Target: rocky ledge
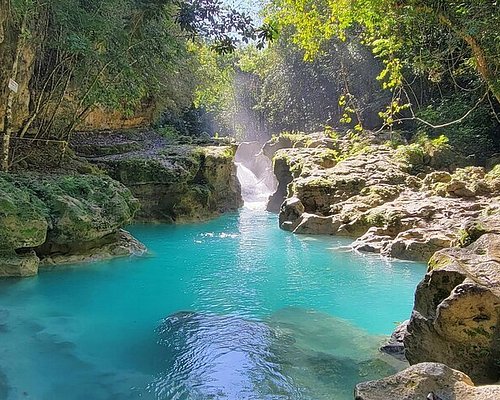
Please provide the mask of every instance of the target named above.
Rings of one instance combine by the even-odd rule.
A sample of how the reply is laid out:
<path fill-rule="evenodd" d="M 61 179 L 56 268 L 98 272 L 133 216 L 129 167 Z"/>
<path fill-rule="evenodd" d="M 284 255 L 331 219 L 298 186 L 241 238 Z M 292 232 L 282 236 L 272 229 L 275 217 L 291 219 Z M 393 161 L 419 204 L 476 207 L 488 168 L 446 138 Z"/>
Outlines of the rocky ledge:
<path fill-rule="evenodd" d="M 441 250 L 434 254 L 429 263 L 429 269 L 425 277 L 416 290 L 414 309 L 404 339 L 406 357 L 412 364 L 427 361 L 440 362 L 466 373 L 477 383 L 488 383 L 497 382 L 500 377 L 500 214 L 468 226 L 465 235 L 471 240 L 478 239 L 465 248 L 453 248 Z"/>
<path fill-rule="evenodd" d="M 107 176 L 85 175 L 39 175 L 27 174 L 0 174 L 0 277 L 9 276 L 28 276 L 37 274 L 39 267 L 45 267 L 56 264 L 85 261 L 141 253 L 145 251 L 144 246 L 120 228 L 131 221 L 139 205 L 127 188 Z"/>
<path fill-rule="evenodd" d="M 141 132 L 91 134 L 87 133 L 75 136 L 72 145 L 76 153 L 102 169 L 113 178 L 127 186 L 142 205 L 135 218 L 148 221 L 175 222 L 185 222 L 203 220 L 216 216 L 223 212 L 235 210 L 242 205 L 241 190 L 236 175 L 234 160 L 236 146 L 228 145 L 220 145 L 216 142 L 199 140 L 194 142 L 192 138 L 168 139 L 153 131 Z"/>
<path fill-rule="evenodd" d="M 496 385 L 476 387 L 466 374 L 452 369 L 443 364 L 433 363 L 421 363 L 410 367 L 399 373 L 381 380 L 365 382 L 357 385 L 355 391 L 355 400 L 425 400 L 497 400 L 500 396 L 500 386 Z"/>
<path fill-rule="evenodd" d="M 356 391 L 357 399 L 499 399 L 500 387 L 476 388 L 472 384 L 496 383 L 500 377 L 500 165 L 492 166 L 488 171 L 481 167 L 464 166 L 464 162 L 446 143 L 428 140 L 417 144 L 394 146 L 382 143 L 387 137 L 345 139 L 318 134 L 311 136 L 289 135 L 286 139 L 275 138 L 263 148 L 274 157 L 274 170 L 279 182 L 278 189 L 270 200 L 268 210 L 279 210 L 280 228 L 299 234 L 324 234 L 348 236 L 357 238 L 352 245 L 353 249 L 408 260 L 429 261 L 428 272 L 417 288 L 414 309 L 409 321 L 398 329 L 383 350 L 399 357 L 406 357 L 410 364 L 418 364 L 405 371 L 384 380 L 359 385 Z M 434 362 L 448 365 L 428 364 L 418 363 Z"/>
<path fill-rule="evenodd" d="M 500 212 L 500 164 L 487 173 L 482 167 L 464 167 L 449 171 L 434 169 L 442 166 L 458 164 L 458 157 L 445 145 L 433 147 L 432 142 L 427 145 L 409 145 L 392 148 L 388 145 L 373 143 L 373 139 L 362 141 L 334 139 L 317 136 L 303 147 L 304 141 L 296 141 L 291 148 L 278 148 L 288 144 L 273 140 L 274 147 L 268 144 L 263 150 L 270 152 L 274 151 L 274 170 L 279 182 L 278 189 L 270 200 L 268 210 L 275 210 L 280 203 L 280 227 L 298 234 L 326 234 L 356 237 L 353 248 L 362 251 L 371 252 L 402 259 L 426 261 L 438 250 L 462 244 L 465 224 L 482 216 Z"/>

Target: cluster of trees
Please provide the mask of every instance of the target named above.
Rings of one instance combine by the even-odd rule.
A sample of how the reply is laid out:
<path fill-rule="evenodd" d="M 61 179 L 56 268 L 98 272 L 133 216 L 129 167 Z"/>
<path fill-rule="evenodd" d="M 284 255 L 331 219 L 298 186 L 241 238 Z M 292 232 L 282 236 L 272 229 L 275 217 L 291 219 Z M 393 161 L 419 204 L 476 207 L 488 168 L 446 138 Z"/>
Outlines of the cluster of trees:
<path fill-rule="evenodd" d="M 67 141 L 71 134 L 96 107 L 130 116 L 141 110 L 148 110 L 149 119 L 178 126 L 190 133 L 205 131 L 247 139 L 263 139 L 285 130 L 318 131 L 326 126 L 358 130 L 399 129 L 436 135 L 444 134 L 468 153 L 498 151 L 500 123 L 500 4 L 493 0 L 269 0 L 263 11 L 263 23 L 258 25 L 246 14 L 217 0 L 0 0 L 0 128 L 3 132 L 1 165 L 6 170 L 13 161 L 11 139 L 47 139 Z M 10 79 L 20 84 L 17 92 L 7 88 Z"/>
<path fill-rule="evenodd" d="M 368 49 L 353 37 L 347 43 L 337 39 L 330 39 L 326 50 L 310 61 L 304 61 L 304 51 L 291 42 L 291 34 L 284 29 L 278 38 L 265 49 L 260 51 L 254 46 L 247 46 L 229 54 L 212 53 L 206 46 L 200 46 L 199 71 L 207 80 L 201 79 L 196 91 L 196 105 L 215 115 L 215 122 L 206 128 L 211 131 L 244 139 L 267 140 L 272 134 L 296 130 L 307 132 L 322 130 L 326 126 L 375 128 L 380 125 L 379 110 L 390 102 L 390 94 L 382 91 L 376 78 L 382 67 L 381 61 L 375 59 Z"/>
<path fill-rule="evenodd" d="M 67 140 L 75 128 L 96 106 L 119 111 L 125 115 L 133 114 L 140 107 L 153 105 L 157 107 L 175 110 L 190 104 L 193 83 L 185 74 L 191 69 L 190 58 L 184 44 L 183 32 L 175 22 L 176 6 L 160 0 L 101 0 L 97 1 L 69 0 L 3 0 L 1 12 L 8 16 L 2 29 L 7 33 L 3 44 L 2 77 L 20 82 L 27 81 L 25 94 L 10 90 L 3 91 L 2 101 L 5 105 L 2 166 L 6 170 L 12 161 L 9 157 L 11 136 L 22 139 L 27 135 L 32 138 Z M 27 114 L 15 121 L 16 97 L 25 96 L 29 102 Z"/>
<path fill-rule="evenodd" d="M 196 59 L 188 44 L 197 37 L 203 37 L 222 54 L 235 48 L 235 31 L 246 40 L 265 40 L 266 32 L 253 24 L 246 14 L 224 6 L 222 0 L 0 0 L 0 116 L 3 129 L 1 165 L 6 171 L 14 160 L 11 139 L 47 139 L 67 142 L 71 134 L 88 115 L 98 107 L 108 112 L 113 111 L 125 117 L 147 109 L 150 121 L 162 113 L 181 114 L 192 105 L 196 83 L 195 79 Z"/>
<path fill-rule="evenodd" d="M 412 133 L 426 133 L 431 136 L 448 135 L 450 142 L 469 154 L 489 153 L 500 150 L 500 6 L 496 0 L 425 0 L 271 0 L 264 12 L 266 22 L 280 31 L 280 37 L 261 53 L 249 48 L 237 51 L 228 62 L 233 65 L 233 80 L 221 80 L 216 83 L 225 86 L 221 97 L 217 107 L 207 107 L 218 115 L 220 131 L 247 137 L 253 128 L 239 116 L 249 103 L 257 121 L 264 121 L 259 129 L 269 135 L 284 130 L 314 131 L 325 125 L 342 128 L 397 129 Z M 237 101 L 241 86 L 251 85 L 243 91 L 252 97 L 249 101 Z M 200 91 L 211 90 L 216 82 L 211 81 L 212 87 L 200 87 Z"/>

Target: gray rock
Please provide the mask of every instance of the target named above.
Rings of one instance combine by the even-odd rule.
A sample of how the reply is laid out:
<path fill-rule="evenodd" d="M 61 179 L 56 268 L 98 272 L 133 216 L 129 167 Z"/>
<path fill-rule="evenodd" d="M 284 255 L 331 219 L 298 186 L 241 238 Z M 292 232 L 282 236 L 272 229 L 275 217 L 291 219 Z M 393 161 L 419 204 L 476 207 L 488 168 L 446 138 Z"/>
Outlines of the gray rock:
<path fill-rule="evenodd" d="M 410 367 L 392 376 L 376 381 L 371 381 L 358 384 L 355 389 L 355 400 L 465 400 L 496 400 L 500 398 L 500 385 L 476 387 L 467 375 L 459 371 L 450 368 L 443 364 L 433 363 L 421 363 Z"/>
<path fill-rule="evenodd" d="M 427 361 L 440 362 L 466 373 L 477 383 L 487 383 L 496 382 L 500 377 L 500 290 L 500 235 L 491 233 L 482 236 L 471 245 L 465 248 L 452 248 L 439 251 L 429 261 L 429 271 L 417 288 L 414 308 L 404 341 L 408 361 L 412 364 Z"/>

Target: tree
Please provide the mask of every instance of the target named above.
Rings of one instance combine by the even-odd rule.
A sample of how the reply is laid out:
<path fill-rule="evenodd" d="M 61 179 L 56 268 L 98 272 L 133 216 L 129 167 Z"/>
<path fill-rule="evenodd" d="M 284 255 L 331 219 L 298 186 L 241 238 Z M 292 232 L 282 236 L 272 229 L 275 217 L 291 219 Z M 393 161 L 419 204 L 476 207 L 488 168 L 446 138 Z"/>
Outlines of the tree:
<path fill-rule="evenodd" d="M 427 1 L 419 0 L 274 0 L 270 9 L 271 18 L 283 26 L 294 26 L 293 40 L 304 48 L 307 58 L 313 57 L 322 51 L 322 45 L 334 36 L 344 39 L 348 30 L 361 29 L 361 38 L 371 46 L 374 53 L 383 60 L 385 66 L 379 77 L 387 88 L 400 87 L 403 83 L 403 68 L 407 67 L 418 73 L 427 73 L 432 77 L 436 77 L 436 73 L 454 74 L 464 69 L 474 68 L 481 80 L 496 99 L 500 103 L 500 12 L 496 0 L 466 0 L 462 1 L 444 0 Z"/>
<path fill-rule="evenodd" d="M 19 140 L 29 133 L 31 138 L 53 139 L 67 141 L 72 132 L 85 117 L 97 106 L 130 114 L 144 103 L 159 108 L 179 112 L 191 104 L 194 90 L 190 54 L 186 48 L 186 36 L 175 21 L 179 7 L 172 2 L 163 0 L 101 0 L 91 1 L 69 0 L 9 0 L 9 10 L 15 25 L 8 26 L 16 48 L 11 50 L 12 60 L 10 76 L 16 78 L 19 55 L 26 47 L 35 54 L 34 71 L 23 71 L 33 74 L 30 83 L 31 98 L 30 114 L 22 123 L 18 133 L 13 131 L 11 112 L 14 93 L 10 93 L 6 100 L 7 108 L 3 140 L 3 169 L 7 169 L 10 163 L 11 148 L 10 139 L 14 133 Z"/>

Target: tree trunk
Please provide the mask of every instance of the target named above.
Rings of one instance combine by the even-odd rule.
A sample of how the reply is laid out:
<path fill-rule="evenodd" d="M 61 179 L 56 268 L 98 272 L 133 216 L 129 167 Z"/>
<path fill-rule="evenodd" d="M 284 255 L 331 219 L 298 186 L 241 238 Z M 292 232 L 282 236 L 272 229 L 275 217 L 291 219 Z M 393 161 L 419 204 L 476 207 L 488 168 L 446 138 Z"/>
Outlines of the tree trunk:
<path fill-rule="evenodd" d="M 458 38 L 464 41 L 469 47 L 476 62 L 477 70 L 481 77 L 488 87 L 488 88 L 499 103 L 500 103 L 500 89 L 495 81 L 495 75 L 484 51 L 477 39 L 461 27 L 455 25 L 449 17 L 427 5 L 421 4 L 416 8 L 435 15 L 441 24 L 450 28 Z"/>
<path fill-rule="evenodd" d="M 5 115 L 4 130 L 4 134 L 2 144 L 2 157 L 1 166 L 3 171 L 8 172 L 10 165 L 10 146 L 13 129 L 13 107 L 16 92 L 10 90 L 8 95 Z M 23 15 L 21 26 L 16 46 L 14 59 L 11 70 L 11 78 L 16 81 L 19 68 L 19 63 L 21 56 L 21 52 L 23 48 L 25 40 L 25 34 L 28 14 L 27 10 Z"/>

